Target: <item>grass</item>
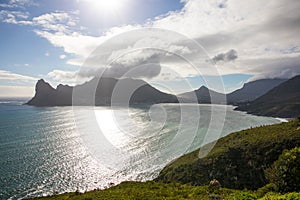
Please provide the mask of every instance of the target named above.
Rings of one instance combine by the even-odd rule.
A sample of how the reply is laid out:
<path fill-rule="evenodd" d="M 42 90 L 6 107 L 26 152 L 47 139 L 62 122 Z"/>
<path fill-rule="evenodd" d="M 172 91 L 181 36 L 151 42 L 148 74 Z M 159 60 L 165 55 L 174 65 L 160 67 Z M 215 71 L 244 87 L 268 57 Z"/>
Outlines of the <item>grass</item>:
<path fill-rule="evenodd" d="M 219 200 L 219 199 L 234 200 L 250 200 L 261 199 L 265 200 L 282 199 L 291 199 L 295 200 L 300 199 L 300 193 L 290 193 L 282 195 L 272 192 L 267 193 L 263 196 L 259 196 L 259 192 L 255 191 L 242 191 L 230 189 L 222 188 L 214 191 L 210 191 L 207 186 L 193 186 L 176 183 L 160 183 L 152 181 L 146 182 L 124 182 L 114 187 L 104 190 L 97 190 L 84 193 L 67 193 L 55 196 L 47 197 L 35 198 L 41 200 L 99 200 L 118 199 L 122 200 L 147 199 L 155 200 L 156 199 L 161 200 L 166 199 L 164 200 L 170 199 L 174 200 L 179 199 L 210 200 L 214 199 Z"/>

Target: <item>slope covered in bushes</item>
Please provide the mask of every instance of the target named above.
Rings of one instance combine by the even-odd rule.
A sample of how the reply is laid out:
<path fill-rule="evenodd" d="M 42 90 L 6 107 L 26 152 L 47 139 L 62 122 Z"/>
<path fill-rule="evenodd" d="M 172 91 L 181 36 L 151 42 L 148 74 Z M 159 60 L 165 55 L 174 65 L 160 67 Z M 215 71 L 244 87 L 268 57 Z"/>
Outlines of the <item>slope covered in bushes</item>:
<path fill-rule="evenodd" d="M 215 179 L 219 180 L 222 186 L 229 188 L 240 189 L 256 189 L 261 187 L 268 183 L 264 171 L 274 163 L 285 149 L 291 149 L 300 145 L 300 125 L 298 120 L 291 122 L 249 129 L 233 133 L 225 137 L 218 140 L 214 147 L 206 157 L 200 159 L 198 155 L 199 150 L 192 152 L 177 159 L 165 167 L 161 172 L 159 177 L 155 180 L 165 182 L 171 182 L 188 183 L 194 185 L 207 185 L 211 179 Z"/>

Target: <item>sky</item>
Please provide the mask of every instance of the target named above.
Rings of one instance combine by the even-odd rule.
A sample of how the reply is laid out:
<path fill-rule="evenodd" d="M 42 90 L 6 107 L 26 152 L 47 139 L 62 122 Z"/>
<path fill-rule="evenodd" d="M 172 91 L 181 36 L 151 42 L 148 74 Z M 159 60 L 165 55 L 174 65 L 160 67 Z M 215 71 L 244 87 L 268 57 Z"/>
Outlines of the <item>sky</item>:
<path fill-rule="evenodd" d="M 42 78 L 51 83 L 54 87 L 60 83 L 74 85 L 82 83 L 97 75 L 119 78 L 129 77 L 143 79 L 161 90 L 175 93 L 179 93 L 205 85 L 217 91 L 228 93 L 240 87 L 246 82 L 266 78 L 290 78 L 300 73 L 300 12 L 300 0 L 275 0 L 264 2 L 260 0 L 139 0 L 0 0 L 0 97 L 33 96 L 36 81 Z"/>

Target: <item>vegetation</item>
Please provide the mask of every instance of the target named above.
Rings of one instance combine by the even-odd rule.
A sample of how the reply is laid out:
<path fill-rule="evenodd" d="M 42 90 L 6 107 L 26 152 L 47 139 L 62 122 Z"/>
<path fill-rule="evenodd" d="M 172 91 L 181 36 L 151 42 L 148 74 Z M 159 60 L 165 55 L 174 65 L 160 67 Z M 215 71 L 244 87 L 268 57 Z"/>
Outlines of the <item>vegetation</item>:
<path fill-rule="evenodd" d="M 300 191 L 300 147 L 297 147 L 293 149 L 288 151 L 284 151 L 277 161 L 269 168 L 266 171 L 266 175 L 270 182 L 274 184 L 280 193 L 281 192 L 287 192 Z"/>
<path fill-rule="evenodd" d="M 48 200 L 93 200 L 118 199 L 122 200 L 143 199 L 178 199 L 211 200 L 215 199 L 216 200 L 222 199 L 231 200 L 250 200 L 263 199 L 267 200 L 280 199 L 291 199 L 295 200 L 300 199 L 300 193 L 291 193 L 283 195 L 276 193 L 272 192 L 260 197 L 256 191 L 242 191 L 230 189 L 222 188 L 213 191 L 209 190 L 208 186 L 195 186 L 185 185 L 177 183 L 169 183 L 167 184 L 150 181 L 148 182 L 124 182 L 114 187 L 104 190 L 97 190 L 84 193 L 68 193 L 49 197 L 37 198 L 35 199 Z"/>
<path fill-rule="evenodd" d="M 250 189 L 255 190 L 267 184 L 268 182 L 265 175 L 264 170 L 272 165 L 278 158 L 281 153 L 286 149 L 291 149 L 300 145 L 300 132 L 299 121 L 292 122 L 254 128 L 234 133 L 218 140 L 214 147 L 207 156 L 203 158 L 199 158 L 199 149 L 193 152 L 185 155 L 177 159 L 165 167 L 161 172 L 159 177 L 155 180 L 165 182 L 179 182 L 184 184 L 199 185 L 207 185 L 211 180 L 215 179 L 219 180 L 221 185 L 227 188 L 240 189 Z M 202 148 L 208 148 L 207 145 Z"/>

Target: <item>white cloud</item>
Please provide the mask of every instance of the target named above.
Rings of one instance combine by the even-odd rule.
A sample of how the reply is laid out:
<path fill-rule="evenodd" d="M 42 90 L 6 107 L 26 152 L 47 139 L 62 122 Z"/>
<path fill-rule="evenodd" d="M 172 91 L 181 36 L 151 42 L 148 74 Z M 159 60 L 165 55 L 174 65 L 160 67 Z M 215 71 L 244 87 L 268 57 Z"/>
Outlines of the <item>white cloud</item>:
<path fill-rule="evenodd" d="M 34 86 L 0 86 L 0 97 L 33 97 L 34 95 L 34 90 L 35 92 Z"/>
<path fill-rule="evenodd" d="M 28 12 L 18 11 L 14 11 L 0 10 L 0 21 L 5 22 L 3 23 L 19 24 L 23 24 L 28 25 L 31 23 L 27 21 L 29 14 Z"/>
<path fill-rule="evenodd" d="M 78 31 L 74 31 L 69 33 L 52 32 L 45 30 L 35 30 L 36 34 L 42 37 L 47 39 L 51 44 L 57 47 L 62 47 L 66 53 L 73 54 L 79 57 L 68 61 L 68 63 L 74 65 L 81 66 L 85 59 L 101 44 L 111 38 L 117 35 L 125 32 L 131 30 L 136 29 L 141 26 L 135 26 L 128 25 L 120 27 L 114 27 L 112 28 L 101 36 L 96 37 L 87 35 L 82 33 Z"/>
<path fill-rule="evenodd" d="M 67 56 L 63 54 L 58 57 L 61 59 L 65 59 L 66 57 Z"/>
<path fill-rule="evenodd" d="M 55 46 L 63 47 L 66 53 L 71 53 L 78 56 L 78 59 L 69 60 L 68 63 L 80 65 L 84 59 L 99 45 L 116 34 L 142 27 L 151 27 L 167 29 L 183 34 L 195 40 L 204 46 L 212 58 L 221 52 L 227 52 L 232 48 L 239 57 L 233 63 L 221 63 L 218 69 L 221 74 L 240 73 L 250 73 L 258 76 L 262 73 L 266 76 L 273 74 L 283 75 L 278 73 L 286 68 L 286 63 L 278 62 L 283 59 L 286 62 L 294 57 L 299 57 L 299 51 L 291 51 L 291 46 L 295 49 L 299 48 L 300 44 L 300 39 L 298 35 L 300 31 L 299 20 L 300 22 L 300 15 L 298 11 L 300 8 L 300 2 L 296 0 L 288 0 L 290 1 L 279 0 L 263 3 L 259 0 L 246 1 L 232 0 L 211 0 L 207 1 L 191 0 L 185 0 L 185 5 L 183 9 L 179 11 L 169 13 L 155 18 L 142 25 L 114 27 L 100 37 L 93 37 L 78 32 L 70 34 L 65 34 L 51 33 L 47 31 L 35 31 L 41 36 L 47 39 Z M 121 45 L 118 51 L 111 54 L 111 58 L 135 47 Z M 145 38 L 144 44 L 148 41 L 153 46 L 160 48 L 164 43 L 158 40 L 151 40 L 151 38 Z M 193 56 L 189 56 L 190 60 L 202 66 L 206 65 L 199 59 L 198 52 L 194 52 Z M 173 51 L 177 49 L 181 50 L 188 49 L 188 44 L 179 45 L 173 44 Z M 290 73 L 286 73 L 292 75 L 300 72 L 295 68 L 292 68 Z M 131 56 L 133 64 L 135 58 Z M 264 66 L 269 68 L 264 70 Z M 186 69 L 182 67 L 182 72 Z"/>
<path fill-rule="evenodd" d="M 80 75 L 78 71 L 69 71 L 57 70 L 53 70 L 47 74 L 48 81 L 53 85 L 57 85 L 61 83 L 72 85 L 75 85 L 83 83 L 91 79 L 93 77 L 81 76 Z"/>
<path fill-rule="evenodd" d="M 13 80 L 20 81 L 18 80 L 25 81 L 35 81 L 38 79 L 33 77 L 23 75 L 10 72 L 11 71 L 0 70 L 0 80 Z"/>
<path fill-rule="evenodd" d="M 0 85 L 0 97 L 32 97 L 34 94 L 34 85 L 35 83 L 38 79 L 34 77 L 27 76 L 11 72 L 10 71 L 0 70 L 0 82 L 5 83 L 5 85 Z"/>
<path fill-rule="evenodd" d="M 299 67 L 294 67 L 300 59 L 300 39 L 299 35 L 300 29 L 299 23 L 300 19 L 300 0 L 277 0 L 265 2 L 258 0 L 241 1 L 237 0 L 182 0 L 185 4 L 181 10 L 165 14 L 148 21 L 144 24 L 113 27 L 106 32 L 98 36 L 90 36 L 82 29 L 77 27 L 78 21 L 78 12 L 59 12 L 49 13 L 29 19 L 28 13 L 16 13 L 0 12 L 0 19 L 8 23 L 23 24 L 31 25 L 36 27 L 35 33 L 48 40 L 52 45 L 63 48 L 66 54 L 72 54 L 77 56 L 67 61 L 68 64 L 81 66 L 87 57 L 101 44 L 119 34 L 140 28 L 160 28 L 170 30 L 186 36 L 200 43 L 208 53 L 212 59 L 221 52 L 227 52 L 233 48 L 237 57 L 234 62 L 220 62 L 218 68 L 220 74 L 246 73 L 255 74 L 254 78 L 264 77 L 289 76 L 299 73 Z M 169 43 L 157 38 L 146 37 L 133 44 L 126 40 L 118 41 L 110 40 L 112 47 L 106 52 L 99 52 L 104 54 L 109 52 L 110 60 L 140 46 L 146 46 L 167 49 L 187 56 L 188 60 L 196 64 L 203 74 L 211 74 L 209 67 L 203 58 L 202 52 L 195 52 L 190 47 L 189 41 L 176 41 Z M 118 60 L 117 70 L 123 67 L 126 70 L 130 64 L 135 65 L 144 59 L 153 59 L 149 52 L 141 51 L 139 55 L 130 54 Z M 164 60 L 159 59 L 160 64 L 167 64 L 187 76 L 197 75 L 195 71 L 189 70 L 182 61 L 168 59 L 168 54 Z M 152 51 L 153 55 L 158 53 Z"/>
<path fill-rule="evenodd" d="M 78 19 L 72 12 L 71 14 L 64 12 L 60 12 L 56 11 L 58 12 L 47 13 L 39 16 L 32 19 L 32 23 L 34 26 L 38 26 L 42 27 L 43 30 L 47 31 L 51 31 L 63 33 L 69 32 L 69 29 L 72 27 L 76 26 Z"/>
<path fill-rule="evenodd" d="M 71 79 L 76 79 L 77 75 L 77 71 L 66 71 L 58 70 L 54 70 L 50 72 L 49 71 L 48 76 L 54 79 L 55 80 Z"/>
<path fill-rule="evenodd" d="M 36 6 L 39 4 L 32 0 L 9 0 L 5 3 L 6 2 L 0 3 L 0 7 L 7 8 L 23 8 L 31 6 Z"/>
<path fill-rule="evenodd" d="M 79 32 L 73 32 L 72 34 L 66 35 L 68 34 L 63 34 L 59 32 L 55 33 L 51 33 L 47 31 L 43 31 L 38 30 L 34 31 L 40 36 L 45 38 L 49 40 L 50 43 L 57 47 L 62 47 L 66 53 L 74 54 L 80 57 L 85 57 L 89 55 L 93 49 L 97 47 L 101 42 L 98 38 L 90 36 L 83 35 L 78 33 Z"/>
<path fill-rule="evenodd" d="M 64 34 L 70 33 L 75 29 L 78 22 L 78 16 L 77 18 L 78 13 L 77 11 L 69 12 L 70 13 L 59 11 L 48 13 L 29 19 L 30 15 L 29 12 L 20 11 L 2 10 L 0 12 L 0 21 L 7 23 L 14 24 L 27 25 L 31 26 L 36 27 L 40 30 L 45 31 L 53 32 L 57 33 Z"/>

